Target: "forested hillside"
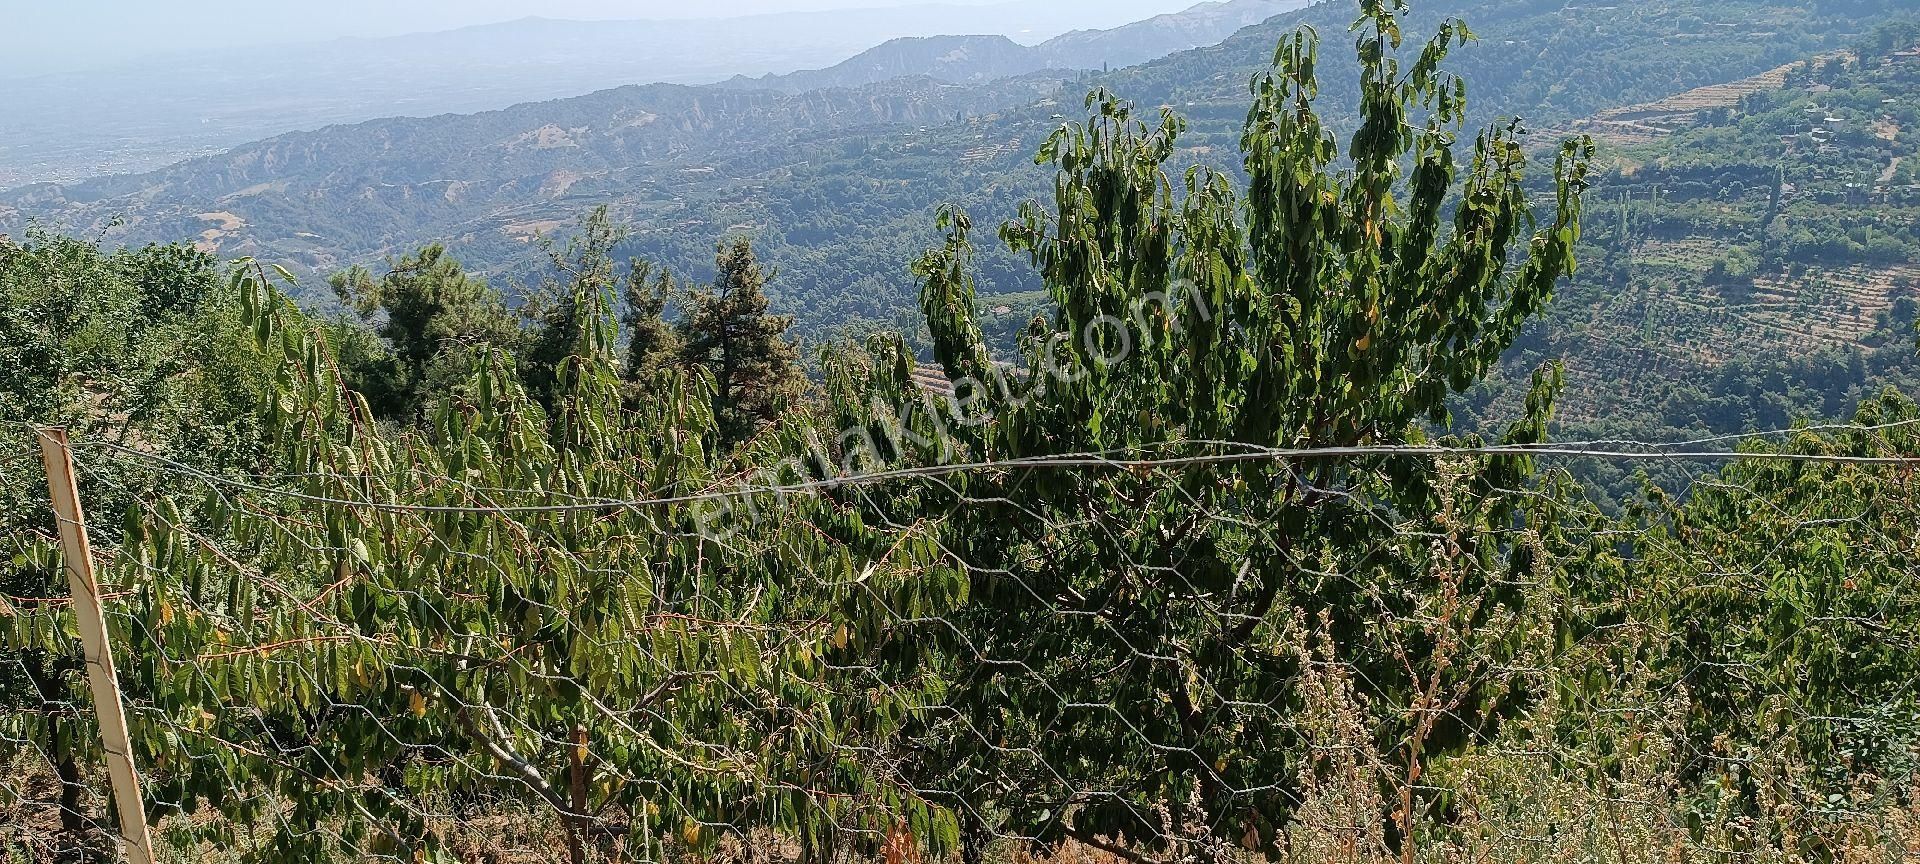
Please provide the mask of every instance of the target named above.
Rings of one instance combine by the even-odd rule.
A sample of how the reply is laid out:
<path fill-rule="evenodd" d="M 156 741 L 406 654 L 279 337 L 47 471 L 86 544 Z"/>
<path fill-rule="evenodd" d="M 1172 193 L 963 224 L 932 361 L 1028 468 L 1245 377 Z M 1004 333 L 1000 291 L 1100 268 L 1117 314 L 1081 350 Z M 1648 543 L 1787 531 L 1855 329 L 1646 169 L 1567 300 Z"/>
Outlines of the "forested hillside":
<path fill-rule="evenodd" d="M 881 326 L 901 327 L 922 347 L 904 262 L 930 241 L 933 207 L 944 202 L 993 213 L 1044 193 L 1048 175 L 1026 159 L 1089 87 L 1108 86 L 1140 106 L 1173 105 L 1190 124 L 1176 160 L 1234 170 L 1245 79 L 1265 62 L 1278 35 L 1303 24 L 1338 34 L 1352 13 L 1336 2 L 1281 16 L 1213 46 L 1062 85 L 1044 76 L 959 85 L 920 78 L 797 93 L 661 86 L 626 89 L 478 115 L 372 123 L 280 138 L 149 175 L 14 191 L 0 207 L 0 226 L 40 217 L 112 238 L 196 239 L 202 249 L 281 260 L 303 276 L 309 302 L 332 302 L 319 283 L 338 268 L 404 255 L 432 239 L 513 296 L 544 264 L 533 238 L 568 226 L 584 208 L 604 203 L 635 228 L 621 249 L 698 280 L 710 273 L 712 244 L 731 235 L 751 236 L 776 275 L 767 292 L 809 340 Z M 1582 257 L 1589 265 L 1489 388 L 1459 406 L 1469 426 L 1488 402 L 1517 399 L 1533 363 L 1552 356 L 1567 361 L 1571 381 L 1563 432 L 1652 435 L 1778 426 L 1801 414 L 1834 414 L 1906 367 L 1902 335 L 1903 254 L 1911 257 L 1910 139 L 1908 61 L 1881 55 L 1870 70 L 1829 58 L 1871 40 L 1885 3 L 1660 0 L 1624 7 L 1462 0 L 1423 5 L 1403 22 L 1407 34 L 1430 32 L 1446 15 L 1463 15 L 1480 38 L 1457 53 L 1479 122 L 1519 114 L 1543 149 L 1567 133 L 1597 131 L 1613 168 Z M 1047 300 L 1014 255 L 992 243 L 979 254 L 986 329 L 1000 350 Z M 1327 117 L 1337 130 L 1351 123 L 1355 76 L 1339 57 L 1322 76 Z"/>
<path fill-rule="evenodd" d="M 1074 83 L 1035 106 L 971 119 L 964 125 L 904 132 L 885 139 L 866 133 L 824 133 L 806 145 L 806 165 L 721 186 L 677 203 L 672 212 L 695 218 L 709 231 L 744 226 L 788 275 L 772 290 L 805 328 L 826 330 L 862 319 L 894 323 L 911 284 L 890 263 L 925 242 L 930 201 L 956 202 L 975 209 L 1002 213 L 1020 200 L 1045 196 L 1048 176 L 1027 166 L 1026 156 L 1094 86 L 1103 86 L 1143 107 L 1171 105 L 1191 124 L 1179 159 L 1233 170 L 1248 76 L 1266 62 L 1279 35 L 1304 22 L 1326 35 L 1345 32 L 1350 11 L 1333 2 L 1248 29 L 1221 44 Z M 1407 22 L 1408 34 L 1430 33 L 1445 15 L 1461 15 L 1481 39 L 1461 49 L 1458 61 L 1476 107 L 1476 121 L 1518 114 L 1540 131 L 1529 146 L 1552 147 L 1568 122 L 1612 106 L 1627 106 L 1750 75 L 1852 44 L 1873 29 L 1883 4 L 1694 3 L 1678 0 L 1607 7 L 1499 2 L 1423 4 Z M 1008 312 L 988 324 L 1005 336 L 1026 321 L 1041 298 L 1013 257 L 989 248 L 981 254 L 982 291 Z M 708 244 L 697 230 L 651 226 L 636 234 L 635 251 L 659 260 L 698 262 Z M 1322 75 L 1330 122 L 1348 129 L 1356 76 L 1336 65 Z"/>
<path fill-rule="evenodd" d="M 196 240 L 203 249 L 231 254 L 269 253 L 306 273 L 323 276 L 356 261 L 411 249 L 423 229 L 451 232 L 450 241 L 480 262 L 515 260 L 532 252 L 526 241 L 596 201 L 635 197 L 670 215 L 676 198 L 698 188 L 719 193 L 726 179 L 785 170 L 788 154 L 766 143 L 770 127 L 796 137 L 869 129 L 884 135 L 904 124 L 934 124 L 1056 86 L 1051 82 L 1011 82 L 983 89 L 914 78 L 854 91 L 826 91 L 797 95 L 662 85 L 622 88 L 584 97 L 472 115 L 383 121 L 284 136 L 147 175 L 103 178 L 66 187 L 35 186 L 9 192 L 5 223 L 16 229 L 30 216 L 60 217 L 112 235 Z M 109 221 L 124 216 L 126 225 L 116 230 Z"/>
<path fill-rule="evenodd" d="M 1582 255 L 1585 267 L 1507 361 L 1505 397 L 1497 384 L 1480 395 L 1512 406 L 1530 368 L 1550 358 L 1566 362 L 1569 386 L 1559 427 L 1563 437 L 1660 439 L 1786 425 L 1801 417 L 1843 415 L 1886 383 L 1919 383 L 1912 345 L 1920 302 L 1920 189 L 1912 162 L 1920 129 L 1920 25 L 1895 22 L 1860 40 L 1864 53 L 1838 52 L 1799 62 L 1736 88 L 1705 88 L 1662 103 L 1621 109 L 1602 122 L 1574 126 L 1600 134 L 1605 170 L 1596 180 Z"/>

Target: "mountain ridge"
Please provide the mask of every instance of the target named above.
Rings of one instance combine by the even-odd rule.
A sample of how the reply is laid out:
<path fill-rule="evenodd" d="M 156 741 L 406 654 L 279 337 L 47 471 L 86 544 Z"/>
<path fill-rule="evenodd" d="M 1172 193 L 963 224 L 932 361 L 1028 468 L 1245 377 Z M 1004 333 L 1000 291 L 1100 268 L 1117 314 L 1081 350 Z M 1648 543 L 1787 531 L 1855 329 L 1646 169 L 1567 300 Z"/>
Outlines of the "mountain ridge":
<path fill-rule="evenodd" d="M 736 76 L 720 84 L 741 89 L 771 89 L 789 93 L 833 87 L 857 87 L 907 75 L 922 75 L 956 83 L 980 82 L 1050 70 L 1087 70 L 1129 65 L 1219 41 L 1244 28 L 1309 5 L 1310 0 L 1212 0 L 1175 13 L 1164 14 L 1113 28 L 1074 30 L 1028 47 L 1007 37 L 990 34 L 966 34 L 895 38 L 828 68 L 757 77 Z"/>
<path fill-rule="evenodd" d="M 388 117 L 467 113 L 585 94 L 629 83 L 707 84 L 737 74 L 780 73 L 828 66 L 893 37 L 975 30 L 989 24 L 1009 34 L 1055 35 L 1083 25 L 1097 7 L 1088 0 L 1067 4 L 1008 0 L 984 5 L 929 3 L 852 10 L 773 13 L 718 19 L 588 21 L 534 16 L 538 24 L 516 28 L 509 22 L 386 37 L 337 39 L 285 45 L 233 45 L 214 52 L 186 53 L 98 70 L 13 78 L 0 91 L 0 128 L 0 189 L 36 182 L 72 182 L 103 174 L 137 173 L 287 132 Z M 1171 0 L 1131 0 L 1122 9 L 1163 8 Z M 1119 12 L 1101 12 L 1094 20 L 1114 18 Z"/>
<path fill-rule="evenodd" d="M 1213 44 L 1131 67 L 1063 79 L 1047 74 L 958 86 L 924 78 L 795 94 L 710 88 L 621 90 L 470 116 L 382 121 L 254 145 L 163 172 L 0 193 L 0 231 L 17 230 L 32 220 L 121 242 L 191 238 L 224 255 L 252 254 L 312 274 L 407 252 L 427 241 L 446 241 L 475 270 L 506 280 L 529 279 L 542 261 L 527 241 L 535 230 L 555 231 L 599 203 L 637 227 L 625 250 L 697 278 L 711 264 L 712 242 L 731 233 L 752 233 L 783 278 L 769 293 L 811 333 L 864 321 L 886 321 L 913 301 L 904 263 L 933 240 L 930 214 L 943 202 L 999 217 L 1045 190 L 1049 174 L 1032 166 L 1031 154 L 1094 87 L 1105 87 L 1146 106 L 1171 105 L 1191 122 L 1175 161 L 1233 169 L 1248 77 L 1270 62 L 1274 42 L 1300 25 L 1340 34 L 1355 10 L 1337 1 L 1285 14 Z M 1784 4 L 1760 0 L 1648 0 L 1628 14 L 1557 2 L 1454 0 L 1420 4 L 1406 21 L 1410 50 L 1445 17 L 1465 15 L 1483 39 L 1458 50 L 1458 62 L 1479 107 L 1473 126 L 1518 113 L 1538 127 L 1759 72 L 1851 41 L 1874 11 L 1840 3 Z M 1004 251 L 989 247 L 980 257 L 982 294 L 1016 294 L 1033 288 L 1030 272 Z M 1351 116 L 1356 83 L 1347 65 L 1330 61 L 1320 70 L 1323 111 L 1337 131 Z M 658 116 L 648 127 L 618 127 L 643 113 Z M 1702 29 L 1701 18 L 1742 25 Z M 523 136 L 526 144 L 509 152 L 502 143 Z"/>

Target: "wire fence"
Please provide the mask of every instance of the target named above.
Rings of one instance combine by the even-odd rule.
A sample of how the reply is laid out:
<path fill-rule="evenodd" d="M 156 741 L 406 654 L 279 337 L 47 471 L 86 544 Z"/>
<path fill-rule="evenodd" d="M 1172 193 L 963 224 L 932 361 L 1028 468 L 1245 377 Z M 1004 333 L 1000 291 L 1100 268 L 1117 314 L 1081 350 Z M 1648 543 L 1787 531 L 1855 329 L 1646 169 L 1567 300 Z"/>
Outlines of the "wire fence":
<path fill-rule="evenodd" d="M 1198 441 L 1146 451 L 915 466 L 767 483 L 764 474 L 676 481 L 653 460 L 579 459 L 499 436 L 493 450 L 337 448 L 310 460 L 326 470 L 232 475 L 199 468 L 131 441 L 77 438 L 72 451 L 155 860 L 438 860 L 1061 861 L 1902 861 L 1920 854 L 1920 494 L 1920 419 L 1683 441 L 1277 449 Z M 33 430 L 0 426 L 9 535 L 1 552 L 0 851 L 26 861 L 103 859 L 124 846 L 87 671 Z M 1678 462 L 1692 480 L 1686 489 L 1603 511 L 1549 461 Z"/>

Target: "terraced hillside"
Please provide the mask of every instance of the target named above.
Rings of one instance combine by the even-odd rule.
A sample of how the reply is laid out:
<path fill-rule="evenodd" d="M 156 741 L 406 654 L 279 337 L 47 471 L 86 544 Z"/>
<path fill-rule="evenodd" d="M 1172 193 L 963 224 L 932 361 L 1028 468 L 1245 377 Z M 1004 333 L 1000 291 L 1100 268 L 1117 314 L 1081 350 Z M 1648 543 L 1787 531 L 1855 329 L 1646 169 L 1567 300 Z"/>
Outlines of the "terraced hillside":
<path fill-rule="evenodd" d="M 1911 159 L 1920 143 L 1920 52 L 1907 49 L 1864 58 L 1852 53 L 1821 56 L 1713 91 L 1696 91 L 1662 104 L 1661 135 L 1607 135 L 1605 155 L 1613 167 L 1590 194 L 1581 274 L 1557 300 L 1552 314 L 1506 363 L 1509 382 L 1546 359 L 1561 358 L 1568 367 L 1568 393 L 1562 405 L 1563 436 L 1672 436 L 1683 431 L 1714 432 L 1787 425 L 1797 416 L 1842 414 L 1866 389 L 1915 376 L 1915 316 L 1920 304 L 1920 182 Z M 1481 393 L 1479 405 L 1511 400 L 1516 392 L 1494 386 Z M 1608 112 L 1600 122 L 1619 123 L 1620 112 Z"/>
<path fill-rule="evenodd" d="M 1652 102 L 1615 108 L 1556 127 L 1545 137 L 1552 138 L 1578 134 L 1590 135 L 1599 140 L 1618 145 L 1650 144 L 1697 123 L 1703 112 L 1732 110 L 1747 96 L 1778 90 L 1784 86 L 1790 73 L 1805 66 L 1807 61 L 1796 61 L 1738 81 L 1699 87 Z"/>

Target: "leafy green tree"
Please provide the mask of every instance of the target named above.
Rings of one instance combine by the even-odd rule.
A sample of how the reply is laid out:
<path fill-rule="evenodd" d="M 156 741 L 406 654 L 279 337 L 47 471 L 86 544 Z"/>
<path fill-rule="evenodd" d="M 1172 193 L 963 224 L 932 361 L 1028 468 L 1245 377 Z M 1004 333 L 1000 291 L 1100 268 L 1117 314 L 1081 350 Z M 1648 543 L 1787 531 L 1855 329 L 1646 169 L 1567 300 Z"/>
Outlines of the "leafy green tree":
<path fill-rule="evenodd" d="M 268 390 L 268 366 L 241 331 L 237 307 L 210 257 L 184 245 L 105 252 L 83 241 L 35 231 L 18 243 L 0 236 L 0 464 L 0 638 L 10 646 L 0 653 L 0 761 L 23 751 L 43 755 L 59 783 L 59 819 L 69 841 L 90 846 L 92 829 L 108 822 L 88 788 L 98 780 L 98 750 L 78 643 L 57 633 L 45 616 L 68 593 L 32 426 L 63 425 L 81 442 L 134 444 L 180 463 L 215 472 L 256 464 L 262 443 L 254 409 Z M 104 458 L 88 466 L 81 479 L 88 512 L 109 517 L 92 530 L 99 549 L 112 548 L 119 536 L 115 512 L 177 491 L 139 466 Z"/>
<path fill-rule="evenodd" d="M 764 289 L 767 279 L 748 240 L 740 239 L 719 246 L 713 285 L 687 294 L 683 317 L 676 323 L 681 363 L 706 370 L 714 382 L 714 411 L 722 438 L 728 442 L 742 441 L 773 420 L 804 391 L 806 385 L 797 347 L 784 337 L 793 320 L 789 317 L 770 314 Z"/>
<path fill-rule="evenodd" d="M 468 385 L 436 396 L 424 428 L 377 424 L 326 359 L 327 334 L 252 274 L 242 274 L 245 323 L 279 371 L 271 397 L 259 401 L 278 486 L 231 487 L 133 506 L 106 580 L 143 586 L 110 620 L 128 685 L 144 695 L 132 727 L 153 802 L 164 811 L 210 808 L 225 818 L 175 821 L 176 840 L 217 843 L 259 860 L 440 859 L 449 851 L 430 815 L 439 800 L 519 799 L 558 819 L 573 861 L 615 850 L 656 860 L 667 848 L 711 855 L 724 834 L 768 827 L 800 843 L 808 861 L 825 861 L 844 837 L 881 837 L 903 819 L 936 851 L 957 834 L 950 815 L 859 754 L 881 753 L 932 684 L 912 676 L 875 678 L 903 648 L 895 609 L 946 615 L 965 589 L 927 540 L 862 526 L 847 503 L 812 498 L 760 520 L 752 534 L 723 542 L 703 532 L 691 501 L 629 506 L 591 503 L 655 498 L 717 482 L 707 446 L 719 436 L 707 379 L 667 372 L 658 398 L 632 405 L 614 372 L 611 306 L 589 296 L 580 346 L 559 368 L 551 412 L 534 399 L 504 354 L 476 358 Z M 769 452 L 798 452 L 803 435 L 791 422 L 762 437 Z M 53 612 L 36 611 L 23 628 L 35 644 L 60 638 Z"/>
<path fill-rule="evenodd" d="M 1905 785 L 1920 767 L 1920 570 L 1915 561 L 1920 525 L 1910 472 L 1870 464 L 1820 463 L 1754 458 L 1733 463 L 1682 501 L 1654 493 L 1621 528 L 1636 538 L 1623 585 L 1612 579 L 1593 587 L 1633 601 L 1632 619 L 1663 622 L 1659 672 L 1663 685 L 1688 692 L 1696 708 L 1689 718 L 1693 760 L 1680 770 L 1708 785 L 1718 782 L 1726 759 L 1744 763 L 1786 754 L 1816 769 L 1812 778 L 1741 776 L 1727 790 L 1749 814 L 1764 800 L 1809 802 L 1820 809 L 1865 807 L 1906 796 Z M 1745 452 L 1871 459 L 1920 453 L 1920 408 L 1898 392 L 1886 391 L 1865 402 L 1852 420 L 1857 428 L 1830 433 L 1809 429 L 1780 444 L 1751 444 Z M 1833 838 L 1807 825 L 1792 855 L 1830 861 Z"/>
<path fill-rule="evenodd" d="M 1455 160 L 1455 130 L 1465 114 L 1464 84 L 1441 69 L 1449 50 L 1472 36 L 1456 21 L 1402 60 L 1399 1 L 1365 0 L 1357 27 L 1361 118 L 1344 152 L 1314 110 L 1316 39 L 1305 31 L 1279 45 L 1272 72 L 1257 78 L 1241 144 L 1249 188 L 1242 195 L 1226 174 L 1195 168 L 1178 196 L 1164 166 L 1178 150 L 1184 123 L 1167 110 L 1152 124 L 1105 92 L 1088 97 L 1093 116 L 1053 134 L 1037 158 L 1057 168 L 1053 206 L 1027 205 L 1000 235 L 1036 265 L 1057 312 L 1027 331 L 1023 375 L 996 365 L 975 321 L 968 220 L 947 214 L 948 242 L 916 265 L 936 355 L 954 383 L 953 422 L 929 411 L 902 411 L 901 459 L 1004 459 L 1095 453 L 1119 459 L 1425 442 L 1425 424 L 1446 419 L 1448 398 L 1482 378 L 1571 269 L 1591 145 L 1566 142 L 1547 190 L 1553 212 L 1536 226 L 1520 127 L 1503 123 L 1478 134 L 1468 160 Z M 938 517 L 942 547 L 971 574 L 970 606 L 938 632 L 957 665 L 946 714 L 931 715 L 923 781 L 951 791 L 971 830 L 1054 841 L 1068 836 L 1142 860 L 1194 835 L 1265 845 L 1286 817 L 1301 748 L 1289 729 L 1290 630 L 1297 614 L 1326 615 L 1327 638 L 1377 691 L 1379 741 L 1399 771 L 1386 820 L 1408 833 L 1425 765 L 1490 719 L 1508 684 L 1497 671 L 1515 647 L 1489 635 L 1530 612 L 1525 598 L 1495 587 L 1527 579 L 1527 536 L 1551 529 L 1523 507 L 1526 461 L 1496 457 L 1449 468 L 1402 456 L 1256 459 L 1130 471 L 985 473 L 931 488 L 912 507 L 876 505 L 901 525 Z M 1544 369 L 1505 441 L 1541 441 L 1558 373 Z"/>

